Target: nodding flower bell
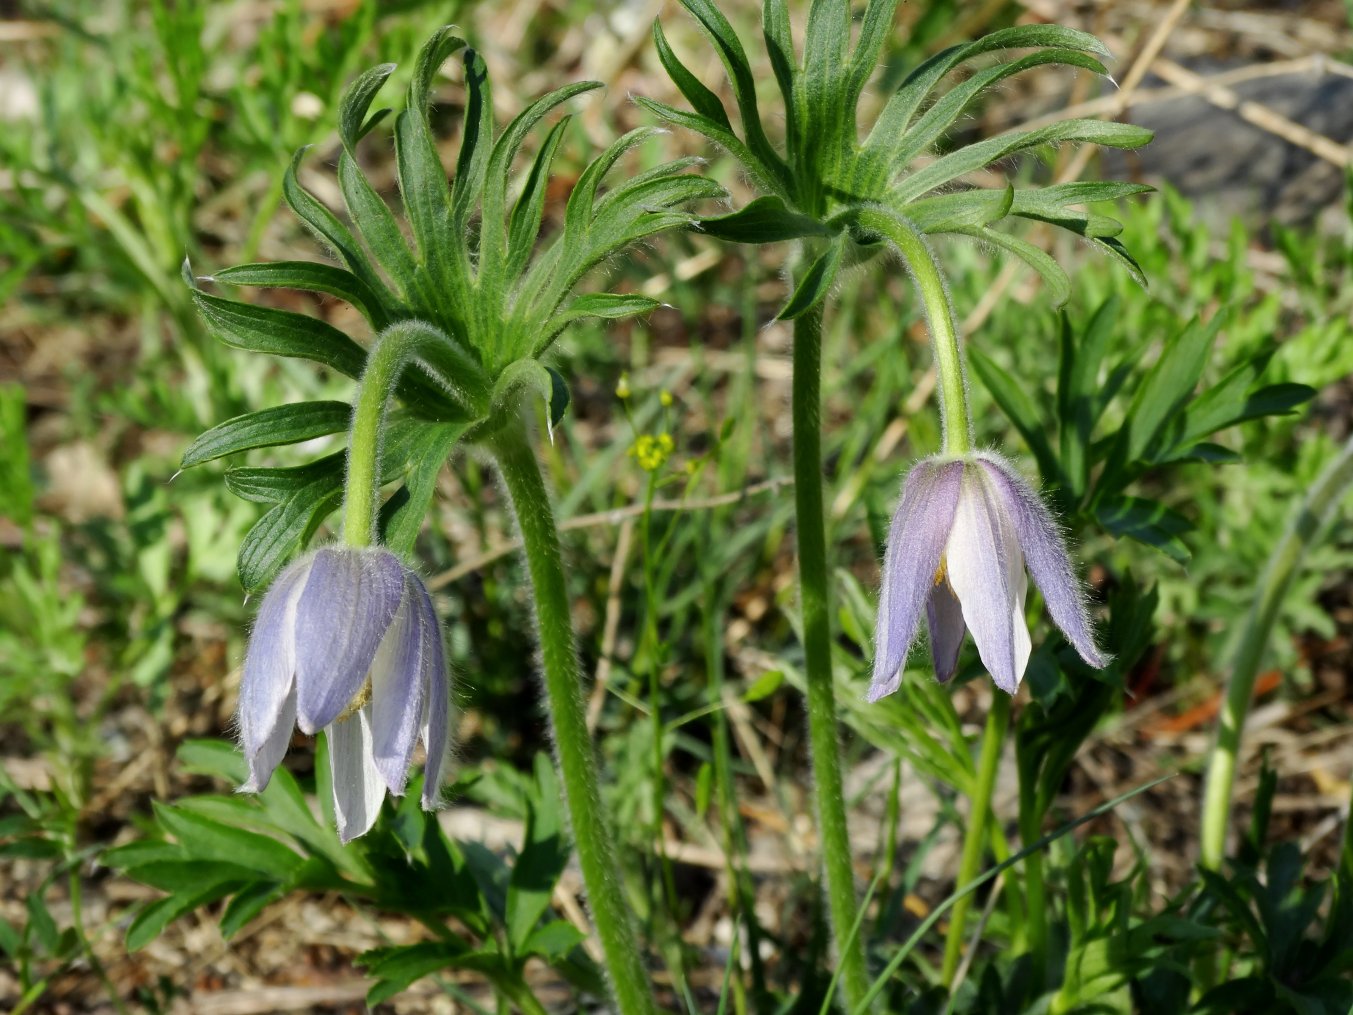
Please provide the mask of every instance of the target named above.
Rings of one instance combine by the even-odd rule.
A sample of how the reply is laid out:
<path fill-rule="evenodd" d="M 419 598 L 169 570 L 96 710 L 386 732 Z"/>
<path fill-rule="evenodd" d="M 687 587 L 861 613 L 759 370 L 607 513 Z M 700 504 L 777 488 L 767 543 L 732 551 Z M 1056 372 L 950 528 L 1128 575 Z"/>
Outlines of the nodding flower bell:
<path fill-rule="evenodd" d="M 420 735 L 427 752 L 422 804 L 428 810 L 436 804 L 449 736 L 448 674 L 440 627 L 427 588 L 394 554 L 382 548 L 325 547 L 295 560 L 278 575 L 262 601 L 244 661 L 239 707 L 239 729 L 250 775 L 240 791 L 261 792 L 285 753 L 295 725 L 308 735 L 325 729 L 330 752 L 333 798 L 340 839 L 345 843 L 371 829 L 386 791 L 402 796 L 414 747 Z"/>
<path fill-rule="evenodd" d="M 954 675 L 964 634 L 970 630 L 982 661 L 998 687 L 1013 696 L 1021 681 L 1032 649 L 1024 614 L 1027 586 L 1026 565 L 1042 594 L 1051 617 L 1087 664 L 1101 669 L 1109 660 L 1095 645 L 1083 589 L 1076 577 L 1057 524 L 1036 492 L 1004 458 L 987 451 L 956 457 L 933 457 L 919 461 L 905 478 L 901 500 L 891 523 L 883 570 L 873 675 L 866 697 L 872 702 L 899 689 L 902 668 L 925 609 L 936 676 L 943 683 Z"/>

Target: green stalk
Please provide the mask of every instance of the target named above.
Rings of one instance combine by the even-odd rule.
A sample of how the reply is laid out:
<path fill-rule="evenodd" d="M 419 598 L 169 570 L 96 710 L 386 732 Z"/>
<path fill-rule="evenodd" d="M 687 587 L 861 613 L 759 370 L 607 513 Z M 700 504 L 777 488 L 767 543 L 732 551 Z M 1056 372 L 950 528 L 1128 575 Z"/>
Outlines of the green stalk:
<path fill-rule="evenodd" d="M 1237 760 L 1244 724 L 1253 695 L 1254 686 L 1272 630 L 1289 587 L 1307 549 L 1353 482 L 1353 441 L 1352 437 L 1315 483 L 1291 518 L 1271 555 L 1252 602 L 1235 657 L 1218 725 L 1217 739 L 1209 760 L 1200 836 L 1200 862 L 1206 869 L 1219 870 L 1223 859 Z"/>
<path fill-rule="evenodd" d="M 792 398 L 793 454 L 807 708 L 814 786 L 833 938 L 838 945 L 843 995 L 851 1009 L 869 988 L 863 946 L 858 940 L 847 944 L 858 913 L 841 773 L 831 655 L 829 576 L 826 547 L 821 450 L 821 356 L 823 309 L 820 303 L 794 322 Z"/>
<path fill-rule="evenodd" d="M 623 895 L 610 826 L 601 801 L 597 761 L 586 724 L 582 680 L 575 649 L 566 581 L 551 502 L 533 449 L 522 424 L 514 420 L 492 436 L 489 443 L 516 515 L 533 590 L 542 671 L 553 730 L 557 761 L 562 776 L 573 835 L 593 917 L 609 971 L 618 1011 L 625 1015 L 652 1015 L 655 1011 L 639 945 Z"/>
<path fill-rule="evenodd" d="M 894 245 L 901 255 L 916 284 L 927 318 L 938 380 L 937 387 L 943 430 L 943 450 L 946 455 L 960 456 L 970 452 L 972 445 L 972 425 L 967 393 L 964 359 L 945 280 L 933 253 L 921 234 L 902 216 L 878 209 L 863 209 L 858 214 L 859 224 L 866 229 L 880 233 Z"/>
<path fill-rule="evenodd" d="M 984 852 L 987 822 L 996 775 L 1009 722 L 1011 697 L 998 691 L 994 695 L 984 729 L 977 771 L 977 783 L 965 834 L 956 889 L 962 889 L 979 874 Z M 967 895 L 955 902 L 947 935 L 941 975 L 942 983 L 947 987 L 951 986 L 962 952 L 966 914 L 974 896 Z"/>
<path fill-rule="evenodd" d="M 377 539 L 376 520 L 380 489 L 379 467 L 386 410 L 391 393 L 407 366 L 419 358 L 431 368 L 450 396 L 465 405 L 474 405 L 483 398 L 483 381 L 478 368 L 442 331 L 421 321 L 405 321 L 386 327 L 370 348 L 356 396 L 350 434 L 344 505 L 344 543 L 354 547 L 368 547 Z"/>

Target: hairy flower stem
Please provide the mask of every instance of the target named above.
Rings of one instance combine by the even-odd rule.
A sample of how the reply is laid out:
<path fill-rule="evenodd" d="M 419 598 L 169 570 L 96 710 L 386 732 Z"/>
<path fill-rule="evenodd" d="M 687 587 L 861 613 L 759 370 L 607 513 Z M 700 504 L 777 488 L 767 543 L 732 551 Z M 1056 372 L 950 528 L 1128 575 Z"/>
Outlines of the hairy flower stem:
<path fill-rule="evenodd" d="M 443 332 L 425 322 L 405 321 L 390 326 L 381 333 L 370 349 L 355 400 L 350 432 L 345 494 L 343 539 L 347 545 L 360 548 L 372 545 L 377 539 L 376 522 L 380 488 L 380 465 L 386 409 L 391 395 L 405 369 L 416 360 L 424 361 L 454 398 L 470 401 L 473 395 L 449 381 L 454 377 L 467 378 L 473 367 L 463 361 L 463 356 Z"/>
<path fill-rule="evenodd" d="M 869 986 L 862 944 L 858 940 L 846 945 L 858 912 L 842 782 L 831 656 L 829 577 L 826 546 L 821 449 L 821 355 L 823 312 L 821 304 L 794 320 L 792 399 L 793 455 L 808 724 L 817 811 L 833 937 L 840 949 L 841 981 L 847 1009 L 852 1011 Z"/>
<path fill-rule="evenodd" d="M 575 649 L 566 582 L 552 507 L 533 448 L 521 422 L 512 422 L 493 435 L 489 443 L 516 514 L 533 591 L 543 675 L 558 761 L 563 780 L 571 827 L 595 925 L 609 971 L 618 1011 L 625 1015 L 652 1015 L 655 1009 L 619 875 L 610 825 L 601 802 L 597 761 L 586 723 L 582 680 Z"/>
<path fill-rule="evenodd" d="M 1229 821 L 1236 764 L 1245 721 L 1252 700 L 1256 678 L 1277 616 L 1307 548 L 1323 527 L 1329 516 L 1353 484 L 1353 437 L 1315 483 L 1289 521 L 1268 562 L 1251 605 L 1236 654 L 1218 726 L 1216 743 L 1210 755 L 1203 807 L 1199 862 L 1207 869 L 1219 870 L 1224 857 L 1226 833 Z"/>
<path fill-rule="evenodd" d="M 922 236 L 901 216 L 875 209 L 866 209 L 859 212 L 858 223 L 866 229 L 881 234 L 896 247 L 912 276 L 922 301 L 932 342 L 943 431 L 943 450 L 946 455 L 958 456 L 970 452 L 972 445 L 972 424 L 968 400 L 963 352 L 944 278 L 935 256 Z"/>
<path fill-rule="evenodd" d="M 955 890 L 961 890 L 979 874 L 987 837 L 986 829 L 996 775 L 1009 722 L 1011 696 L 998 691 L 994 695 L 984 729 L 977 771 L 977 781 L 967 824 Z M 971 894 L 957 900 L 952 910 L 945 948 L 941 976 L 942 982 L 946 987 L 951 986 L 962 952 L 966 914 L 974 898 Z"/>

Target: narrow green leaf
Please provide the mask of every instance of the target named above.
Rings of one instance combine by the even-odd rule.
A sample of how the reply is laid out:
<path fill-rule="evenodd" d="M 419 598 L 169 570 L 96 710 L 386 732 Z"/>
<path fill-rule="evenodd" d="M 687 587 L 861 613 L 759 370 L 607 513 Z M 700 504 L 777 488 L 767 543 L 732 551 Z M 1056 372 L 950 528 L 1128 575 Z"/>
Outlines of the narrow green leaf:
<path fill-rule="evenodd" d="M 973 228 L 961 227 L 950 230 L 955 233 L 971 236 L 1015 255 L 1035 269 L 1043 278 L 1054 306 L 1061 307 L 1071 298 L 1071 283 L 1069 277 L 1052 256 L 1030 242 L 997 230 L 983 227 Z"/>
<path fill-rule="evenodd" d="M 323 321 L 302 314 L 228 300 L 194 290 L 192 297 L 208 328 L 216 338 L 232 348 L 287 357 L 309 359 L 354 378 L 360 375 L 365 361 L 364 351 L 345 334 Z"/>
<path fill-rule="evenodd" d="M 326 516 L 338 506 L 342 493 L 340 476 L 330 483 L 307 486 L 273 507 L 262 516 L 242 541 L 237 558 L 237 570 L 241 586 L 251 594 L 266 587 L 281 567 L 302 548 Z"/>
<path fill-rule="evenodd" d="M 1118 239 L 1110 237 L 1087 236 L 1087 240 L 1091 246 L 1106 254 L 1121 266 L 1126 269 L 1130 277 L 1143 288 L 1147 288 L 1147 280 L 1140 266 Z"/>
<path fill-rule="evenodd" d="M 387 295 L 388 289 L 366 259 L 357 241 L 345 225 L 334 214 L 299 183 L 298 174 L 300 163 L 308 149 L 304 147 L 296 152 L 284 175 L 283 186 L 284 198 L 293 211 L 355 276 L 362 280 L 371 291 Z M 380 302 L 387 304 L 394 301 L 383 298 Z"/>
<path fill-rule="evenodd" d="M 925 98 L 942 78 L 961 64 L 983 54 L 1004 49 L 1053 47 L 1086 52 L 1103 57 L 1111 55 L 1099 40 L 1088 34 L 1054 25 L 1027 25 L 996 31 L 970 43 L 951 47 L 929 58 L 908 75 L 899 89 L 891 98 L 880 115 L 866 143 L 866 147 L 879 143 L 886 145 L 889 139 L 899 137 L 906 131 Z"/>
<path fill-rule="evenodd" d="M 835 231 L 818 220 L 790 209 L 779 196 L 766 195 L 755 199 L 737 211 L 729 214 L 698 219 L 698 226 L 702 232 L 725 241 L 762 244 L 812 236 L 830 236 Z"/>
<path fill-rule="evenodd" d="M 1225 313 L 1218 313 L 1206 327 L 1195 317 L 1179 335 L 1169 339 L 1160 357 L 1144 377 L 1128 410 L 1110 458 L 1109 472 L 1142 459 L 1155 439 L 1189 400 L 1206 364 L 1208 355 L 1225 318 Z"/>
<path fill-rule="evenodd" d="M 468 292 L 469 263 L 464 253 L 464 238 L 453 233 L 451 219 L 451 191 L 427 123 L 425 110 L 409 108 L 397 116 L 395 128 L 397 168 L 401 195 L 420 261 L 430 280 L 430 290 L 441 295 L 442 303 L 447 302 L 449 291 Z"/>
<path fill-rule="evenodd" d="M 509 279 L 516 279 L 524 270 L 536 243 L 542 221 L 551 163 L 572 117 L 566 114 L 551 129 L 535 158 L 511 215 L 509 229 L 506 274 Z"/>
<path fill-rule="evenodd" d="M 1095 515 L 1100 524 L 1112 534 L 1132 538 L 1159 551 L 1178 563 L 1187 564 L 1191 555 L 1186 545 L 1177 537 L 1192 530 L 1193 526 L 1185 517 L 1154 500 L 1114 494 L 1101 497 L 1095 507 Z"/>
<path fill-rule="evenodd" d="M 458 156 L 456 175 L 452 190 L 453 232 L 463 237 L 483 189 L 485 174 L 493 146 L 494 129 L 490 82 L 486 65 L 481 55 L 474 48 L 467 48 L 463 56 L 467 96 L 462 133 L 461 148 Z"/>
<path fill-rule="evenodd" d="M 538 955 L 549 961 L 561 959 L 586 940 L 586 936 L 573 924 L 563 920 L 554 920 L 536 928 L 520 946 L 520 955 Z"/>
<path fill-rule="evenodd" d="M 576 297 L 549 322 L 546 329 L 555 334 L 574 321 L 591 317 L 613 320 L 622 319 L 649 313 L 663 305 L 659 300 L 638 294 L 591 293 Z"/>
<path fill-rule="evenodd" d="M 449 56 L 466 45 L 464 40 L 452 34 L 453 28 L 446 26 L 436 32 L 420 51 L 408 89 L 405 109 L 396 120 L 396 151 L 400 190 L 421 261 L 432 281 L 430 295 L 440 295 L 442 304 L 448 301 L 448 289 L 463 300 L 468 293 L 469 263 L 461 233 L 456 233 L 451 221 L 452 194 L 427 121 L 434 75 Z"/>
<path fill-rule="evenodd" d="M 127 876 L 138 882 L 168 893 L 178 893 L 225 883 L 238 884 L 255 879 L 258 875 L 251 868 L 228 862 L 187 860 L 180 859 L 138 865 L 126 871 Z"/>
<path fill-rule="evenodd" d="M 367 70 L 349 85 L 341 97 L 339 113 L 339 131 L 342 142 L 349 151 L 353 151 L 364 132 L 367 112 L 376 94 L 396 67 L 394 63 L 385 63 Z"/>
<path fill-rule="evenodd" d="M 1033 399 L 1013 376 L 977 348 L 970 346 L 968 353 L 975 372 L 994 400 L 1024 439 L 1038 463 L 1040 473 L 1049 481 L 1063 483 L 1061 464 L 1052 449 L 1044 429 L 1044 421 Z"/>
<path fill-rule="evenodd" d="M 666 121 L 699 134 L 725 150 L 739 162 L 759 189 L 772 193 L 788 194 L 788 187 L 772 166 L 765 163 L 739 138 L 731 130 L 708 118 L 692 112 L 687 112 L 643 96 L 636 96 L 634 102 Z"/>
<path fill-rule="evenodd" d="M 1057 398 L 1061 454 L 1068 501 L 1074 505 L 1080 503 L 1088 486 L 1091 448 L 1094 429 L 1107 402 L 1099 396 L 1098 377 L 1119 312 L 1119 299 L 1114 295 L 1100 305 L 1087 325 L 1078 343 L 1068 317 L 1063 312 L 1060 323 L 1060 360 Z"/>
<path fill-rule="evenodd" d="M 787 0 L 763 0 L 762 13 L 762 32 L 769 59 L 779 87 L 785 118 L 785 136 L 789 138 L 799 138 L 799 130 L 796 112 L 797 103 L 796 88 L 797 61 Z"/>
<path fill-rule="evenodd" d="M 889 198 L 892 203 L 899 206 L 953 180 L 1016 153 L 1045 144 L 1068 143 L 1089 143 L 1124 149 L 1140 147 L 1152 140 L 1152 132 L 1136 125 L 1085 119 L 1071 119 L 1031 130 L 1013 131 L 961 148 L 900 179 L 891 189 Z M 904 167 L 892 166 L 889 171 L 897 171 Z"/>
<path fill-rule="evenodd" d="M 1002 190 L 992 189 L 967 190 L 923 198 L 906 205 L 903 212 L 918 230 L 924 233 L 939 233 L 983 227 L 1000 220 L 1009 213 L 1016 195 L 1012 185 Z"/>
<path fill-rule="evenodd" d="M 346 430 L 351 416 L 351 408 L 347 403 L 334 401 L 316 401 L 283 405 L 242 415 L 217 425 L 196 438 L 183 453 L 179 468 L 186 469 L 221 457 L 252 449 L 291 444 Z"/>
<path fill-rule="evenodd" d="M 878 66 L 884 45 L 893 28 L 898 0 L 868 0 L 862 19 L 858 40 L 851 61 L 849 77 L 849 90 L 845 97 L 849 108 L 854 109 L 866 85 Z"/>
<path fill-rule="evenodd" d="M 353 222 L 371 254 L 383 268 L 405 301 L 419 307 L 426 306 L 425 287 L 417 265 L 393 213 L 364 175 L 351 153 L 345 150 L 339 156 L 338 177 L 341 191 Z"/>
<path fill-rule="evenodd" d="M 449 939 L 370 950 L 359 956 L 357 961 L 376 982 L 367 995 L 367 1003 L 374 1006 L 398 994 L 418 980 L 448 968 L 455 968 L 459 961 L 470 949 L 467 943 L 452 935 Z"/>
<path fill-rule="evenodd" d="M 728 75 L 739 110 L 747 146 L 779 182 L 778 190 L 788 189 L 789 181 L 787 168 L 768 140 L 761 122 L 757 105 L 755 80 L 748 60 L 740 41 L 727 19 L 713 0 L 681 0 L 682 5 L 694 16 L 702 30 L 713 44 Z"/>
<path fill-rule="evenodd" d="M 551 430 L 561 418 L 568 402 L 568 391 L 558 373 L 546 367 L 536 359 L 519 359 L 508 366 L 495 383 L 491 399 L 492 408 L 488 418 L 496 419 L 513 410 L 515 402 L 525 393 L 533 393 L 540 397 L 545 404 Z"/>
<path fill-rule="evenodd" d="M 237 785 L 243 783 L 247 777 L 247 765 L 238 748 L 233 744 L 222 740 L 208 739 L 191 739 L 183 742 L 175 752 L 175 757 L 185 772 L 192 774 L 207 775 Z"/>
<path fill-rule="evenodd" d="M 803 315 L 823 300 L 830 291 L 840 268 L 848 237 L 847 233 L 843 231 L 836 236 L 823 252 L 811 264 L 785 305 L 777 315 L 779 320 L 793 320 Z"/>
<path fill-rule="evenodd" d="M 299 466 L 279 468 L 239 467 L 227 470 L 224 477 L 227 488 L 233 495 L 254 503 L 281 503 L 306 488 L 319 484 L 336 486 L 341 483 L 345 465 L 345 452 L 338 452 Z"/>
<path fill-rule="evenodd" d="M 593 215 L 597 192 L 601 181 L 622 156 L 643 141 L 659 132 L 658 128 L 640 127 L 629 131 L 613 142 L 583 170 L 571 191 L 565 210 L 565 232 L 569 237 L 577 239 L 585 235 Z"/>
<path fill-rule="evenodd" d="M 538 754 L 535 769 L 537 785 L 529 803 L 523 847 L 513 866 L 508 888 L 505 916 L 509 938 L 515 954 L 524 954 L 523 946 L 536 929 L 537 924 L 548 906 L 556 884 L 569 859 L 571 846 L 565 831 L 562 809 L 562 792 L 554 768 L 547 755 Z"/>
<path fill-rule="evenodd" d="M 909 128 L 899 137 L 889 139 L 879 146 L 880 154 L 894 170 L 910 162 L 945 134 L 957 119 L 985 92 L 1007 78 L 1037 67 L 1053 64 L 1079 67 L 1097 73 L 1105 73 L 1105 68 L 1096 59 L 1078 51 L 1065 49 L 1043 49 L 1014 60 L 981 70 L 951 90 L 936 102 Z M 874 150 L 866 147 L 863 157 L 870 158 Z"/>
<path fill-rule="evenodd" d="M 137 951 L 153 941 L 169 924 L 182 915 L 219 900 L 233 891 L 235 887 L 227 882 L 158 900 L 140 910 L 129 926 L 126 934 L 125 945 L 129 952 Z"/>
<path fill-rule="evenodd" d="M 286 885 L 270 881 L 255 881 L 240 889 L 228 902 L 222 914 L 219 925 L 223 938 L 228 940 L 263 911 L 267 906 L 284 898 L 290 892 Z"/>
<path fill-rule="evenodd" d="M 660 61 L 675 85 L 691 105 L 696 113 L 718 124 L 731 132 L 731 127 L 722 100 L 689 71 L 672 50 L 659 21 L 655 20 L 653 26 L 653 39 Z"/>
<path fill-rule="evenodd" d="M 373 329 L 381 331 L 390 321 L 378 293 L 350 271 L 320 262 L 298 261 L 281 261 L 241 265 L 219 270 L 212 277 L 215 281 L 241 286 L 288 288 L 331 294 L 344 300 L 361 312 Z"/>
<path fill-rule="evenodd" d="M 554 109 L 578 95 L 603 87 L 599 81 L 584 81 L 569 84 L 543 95 L 512 120 L 494 145 L 486 171 L 482 201 L 482 217 L 480 239 L 480 286 L 493 285 L 499 292 L 506 289 L 506 280 L 498 277 L 506 249 L 506 195 L 509 173 L 513 160 L 529 132 Z"/>
<path fill-rule="evenodd" d="M 299 869 L 303 862 L 302 858 L 291 849 L 274 839 L 219 823 L 176 807 L 154 802 L 155 817 L 162 827 L 177 839 L 188 858 L 199 861 L 212 861 L 234 864 L 280 880 L 285 880 Z"/>

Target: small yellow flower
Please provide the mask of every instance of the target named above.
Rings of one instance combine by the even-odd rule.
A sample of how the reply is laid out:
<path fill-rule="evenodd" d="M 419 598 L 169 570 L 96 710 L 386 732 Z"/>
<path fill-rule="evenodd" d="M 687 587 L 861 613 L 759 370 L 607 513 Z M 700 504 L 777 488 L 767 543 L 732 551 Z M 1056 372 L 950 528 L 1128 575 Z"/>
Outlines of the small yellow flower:
<path fill-rule="evenodd" d="M 645 434 L 640 435 L 629 449 L 628 454 L 635 458 L 641 468 L 647 472 L 656 472 L 665 464 L 673 452 L 675 445 L 671 435 L 665 432 L 657 435 Z"/>
<path fill-rule="evenodd" d="M 622 372 L 617 382 L 615 390 L 615 394 L 618 399 L 624 400 L 629 398 L 631 394 L 631 390 L 629 376 L 627 372 Z"/>
<path fill-rule="evenodd" d="M 668 389 L 663 389 L 660 393 L 659 397 L 660 403 L 663 407 L 668 407 L 672 406 L 674 399 L 672 394 Z"/>

